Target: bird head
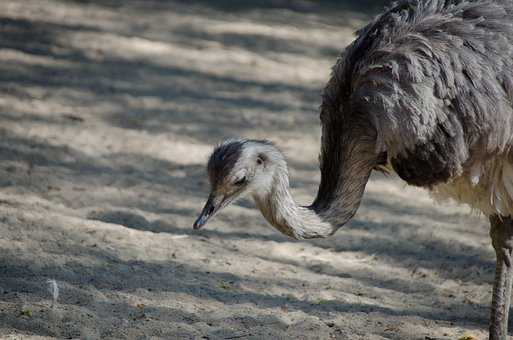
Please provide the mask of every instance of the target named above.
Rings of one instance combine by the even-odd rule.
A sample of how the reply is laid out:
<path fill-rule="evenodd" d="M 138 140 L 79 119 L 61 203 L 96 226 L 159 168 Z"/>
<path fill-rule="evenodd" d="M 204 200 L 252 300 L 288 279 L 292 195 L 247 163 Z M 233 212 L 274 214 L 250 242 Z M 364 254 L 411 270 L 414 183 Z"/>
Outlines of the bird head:
<path fill-rule="evenodd" d="M 216 147 L 208 160 L 207 170 L 211 188 L 207 201 L 199 216 L 193 225 L 194 229 L 199 229 L 220 210 L 228 205 L 236 199 L 246 194 L 263 194 L 272 188 L 274 173 L 277 166 L 285 165 L 282 154 L 268 141 L 237 139 L 239 140 L 227 140 Z"/>

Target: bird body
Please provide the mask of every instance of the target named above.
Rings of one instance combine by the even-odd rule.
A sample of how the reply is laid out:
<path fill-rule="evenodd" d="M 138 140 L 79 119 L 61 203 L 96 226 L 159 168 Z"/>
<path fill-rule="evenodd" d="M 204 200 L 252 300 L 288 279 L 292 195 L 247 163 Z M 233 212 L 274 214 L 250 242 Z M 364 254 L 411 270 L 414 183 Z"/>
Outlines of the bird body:
<path fill-rule="evenodd" d="M 435 200 L 443 202 L 447 199 L 451 199 L 457 202 L 469 205 L 474 211 L 483 213 L 488 216 L 496 215 L 507 216 L 513 215 L 513 162 L 510 151 L 496 156 L 491 159 L 475 163 L 471 166 L 464 168 L 461 175 L 445 183 L 437 184 L 430 189 L 432 195 Z"/>
<path fill-rule="evenodd" d="M 513 274 L 513 0 L 402 0 L 359 31 L 355 40 L 338 59 L 323 93 L 320 116 L 322 131 L 320 159 L 321 178 L 316 198 L 311 205 L 303 207 L 296 204 L 289 189 L 289 180 L 286 161 L 281 152 L 270 142 L 251 140 L 229 140 L 217 146 L 211 156 L 207 167 L 211 184 L 211 194 L 193 227 L 200 228 L 219 210 L 244 193 L 249 193 L 268 222 L 281 232 L 296 239 L 328 237 L 350 220 L 357 211 L 372 170 L 391 169 L 409 184 L 426 188 L 438 199 L 452 198 L 487 215 L 490 221 L 490 234 L 497 258 L 497 263 L 491 310 L 490 338 L 505 340 Z"/>
<path fill-rule="evenodd" d="M 513 141 L 513 1 L 443 1 L 433 0 L 421 2 L 416 6 L 407 1 L 399 4 L 376 19 L 361 31 L 359 36 L 335 65 L 331 79 L 325 89 L 321 117 L 327 129 L 341 129 L 334 123 L 340 114 L 348 116 L 363 112 L 376 130 L 378 147 L 386 152 L 389 165 L 408 183 L 430 189 L 436 198 L 452 198 L 488 215 L 496 213 L 508 215 L 513 213 L 513 180 L 511 148 Z"/>

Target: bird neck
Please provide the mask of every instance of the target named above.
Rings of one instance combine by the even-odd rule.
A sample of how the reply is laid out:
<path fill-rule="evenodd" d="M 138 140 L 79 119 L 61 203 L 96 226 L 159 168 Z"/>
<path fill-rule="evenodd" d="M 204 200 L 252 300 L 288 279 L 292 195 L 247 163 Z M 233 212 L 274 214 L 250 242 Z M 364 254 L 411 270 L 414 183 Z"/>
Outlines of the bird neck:
<path fill-rule="evenodd" d="M 323 164 L 339 164 L 331 169 L 321 166 L 321 181 L 317 197 L 311 206 L 300 206 L 294 200 L 289 187 L 289 178 L 286 161 L 282 158 L 275 170 L 273 177 L 262 190 L 254 191 L 253 197 L 257 206 L 269 223 L 282 233 L 296 239 L 324 238 L 330 236 L 352 218 L 358 209 L 375 160 L 373 156 L 358 144 L 349 146 L 349 152 L 343 151 L 346 157 L 338 156 L 332 159 L 343 159 L 347 161 L 339 162 L 327 161 Z"/>
<path fill-rule="evenodd" d="M 279 231 L 288 236 L 297 239 L 324 238 L 333 234 L 341 226 L 347 222 L 354 214 L 358 206 L 356 205 L 352 211 L 341 212 L 336 209 L 321 210 L 312 205 L 307 207 L 298 205 L 290 193 L 288 172 L 286 166 L 278 168 L 273 179 L 272 185 L 267 190 L 254 193 L 253 197 L 258 208 L 269 223 Z"/>

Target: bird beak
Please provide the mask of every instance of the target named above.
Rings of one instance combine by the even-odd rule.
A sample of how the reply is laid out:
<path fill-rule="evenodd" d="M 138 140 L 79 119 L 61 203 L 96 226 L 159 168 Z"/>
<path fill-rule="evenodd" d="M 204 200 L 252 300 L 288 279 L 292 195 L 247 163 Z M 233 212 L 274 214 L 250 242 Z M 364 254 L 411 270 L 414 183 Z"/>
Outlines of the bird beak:
<path fill-rule="evenodd" d="M 193 228 L 197 230 L 204 226 L 211 217 L 215 215 L 215 214 L 220 208 L 224 206 L 225 197 L 219 197 L 212 193 L 211 193 L 208 198 L 202 211 L 194 223 Z"/>

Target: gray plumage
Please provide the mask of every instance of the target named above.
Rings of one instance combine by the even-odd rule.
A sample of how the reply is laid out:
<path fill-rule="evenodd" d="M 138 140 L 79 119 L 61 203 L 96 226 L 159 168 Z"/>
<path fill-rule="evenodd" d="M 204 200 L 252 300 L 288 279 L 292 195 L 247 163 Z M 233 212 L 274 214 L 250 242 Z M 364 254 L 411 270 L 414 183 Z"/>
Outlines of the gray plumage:
<path fill-rule="evenodd" d="M 241 154 L 244 141 L 240 140 L 236 140 L 229 143 L 225 143 L 217 148 L 212 154 L 209 159 L 207 166 L 207 171 L 209 175 L 209 179 L 211 184 L 215 186 L 220 184 L 224 179 L 226 175 L 230 173 L 234 167 Z"/>
<path fill-rule="evenodd" d="M 513 139 L 513 0 L 439 0 L 407 1 L 397 3 L 358 32 L 358 36 L 337 61 L 323 93 L 320 117 L 322 130 L 320 161 L 321 179 L 316 199 L 308 208 L 297 205 L 290 194 L 287 166 L 282 153 L 270 142 L 249 140 L 233 140 L 225 142 L 216 148 L 207 165 L 213 191 L 194 227 L 199 228 L 220 209 L 245 192 L 251 194 L 266 219 L 282 233 L 298 239 L 327 237 L 347 222 L 357 211 L 372 169 L 386 169 L 393 171 L 410 184 L 427 188 L 439 199 L 452 198 L 482 212 L 490 218 L 492 243 L 497 255 L 497 267 L 492 306 L 490 339 L 505 339 L 513 274 L 513 155 L 511 149 Z"/>
<path fill-rule="evenodd" d="M 349 129 L 354 125 L 363 126 L 362 130 L 374 130 L 378 150 L 385 153 L 399 176 L 410 184 L 431 187 L 457 177 L 477 163 L 488 161 L 491 157 L 508 155 L 513 136 L 513 1 L 449 1 L 433 0 L 418 3 L 401 2 L 360 31 L 359 36 L 336 64 L 324 93 L 321 116 L 323 132 L 321 172 L 326 172 L 326 185 L 321 185 L 320 195 L 324 196 L 333 185 L 337 170 L 329 163 L 339 151 L 344 128 Z"/>

